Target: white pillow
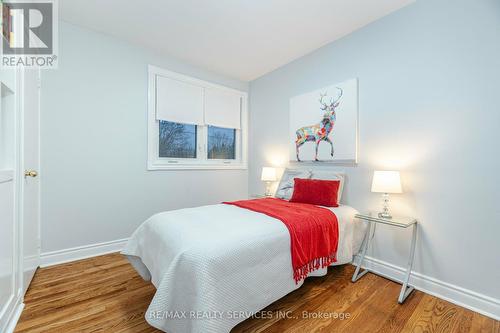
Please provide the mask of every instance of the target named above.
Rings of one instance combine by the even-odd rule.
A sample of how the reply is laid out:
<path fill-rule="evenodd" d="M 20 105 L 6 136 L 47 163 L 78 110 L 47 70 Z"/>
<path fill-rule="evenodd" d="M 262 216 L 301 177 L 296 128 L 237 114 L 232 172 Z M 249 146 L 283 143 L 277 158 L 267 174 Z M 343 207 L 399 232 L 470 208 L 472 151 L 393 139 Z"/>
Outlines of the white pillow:
<path fill-rule="evenodd" d="M 294 185 L 294 178 L 298 178 L 307 179 L 311 177 L 311 172 L 308 170 L 289 169 L 287 168 L 284 172 L 275 195 L 275 197 L 283 199 L 288 200 L 292 197 Z"/>
<path fill-rule="evenodd" d="M 330 180 L 340 180 L 340 184 L 338 192 L 338 202 L 340 205 L 344 184 L 345 178 L 345 174 L 340 172 L 329 171 L 321 170 L 312 170 L 311 179 Z"/>

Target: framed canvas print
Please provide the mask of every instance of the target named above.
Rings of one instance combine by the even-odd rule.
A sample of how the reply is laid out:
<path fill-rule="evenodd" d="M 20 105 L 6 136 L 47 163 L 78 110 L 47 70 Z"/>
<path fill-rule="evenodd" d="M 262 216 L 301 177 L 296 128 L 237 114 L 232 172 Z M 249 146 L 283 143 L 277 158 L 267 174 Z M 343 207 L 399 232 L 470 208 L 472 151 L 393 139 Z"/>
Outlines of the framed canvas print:
<path fill-rule="evenodd" d="M 318 90 L 293 97 L 290 101 L 289 133 L 290 161 L 295 162 L 334 163 L 357 163 L 358 127 L 358 79 L 351 79 L 340 83 L 328 86 Z"/>

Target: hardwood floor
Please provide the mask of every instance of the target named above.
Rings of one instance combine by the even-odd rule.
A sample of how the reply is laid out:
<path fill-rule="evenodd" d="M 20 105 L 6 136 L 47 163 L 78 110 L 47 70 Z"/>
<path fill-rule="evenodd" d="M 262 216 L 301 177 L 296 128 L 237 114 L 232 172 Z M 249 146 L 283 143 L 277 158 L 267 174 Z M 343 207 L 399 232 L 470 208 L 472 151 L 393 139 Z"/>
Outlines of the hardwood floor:
<path fill-rule="evenodd" d="M 414 292 L 402 306 L 397 303 L 400 285 L 369 273 L 354 284 L 349 281 L 354 269 L 349 265 L 330 268 L 327 276 L 307 279 L 302 287 L 266 308 L 262 314 L 271 318 L 249 319 L 235 327 L 231 332 L 422 332 L 500 332 L 500 322 L 418 291 Z M 140 333 L 159 332 L 145 322 L 144 315 L 156 289 L 151 284 L 142 280 L 120 254 L 111 254 L 38 270 L 25 298 L 26 305 L 15 332 L 21 333 L 54 332 L 129 332 Z M 344 314 L 344 319 L 335 318 L 335 314 Z M 321 314 L 324 318 L 310 318 Z"/>

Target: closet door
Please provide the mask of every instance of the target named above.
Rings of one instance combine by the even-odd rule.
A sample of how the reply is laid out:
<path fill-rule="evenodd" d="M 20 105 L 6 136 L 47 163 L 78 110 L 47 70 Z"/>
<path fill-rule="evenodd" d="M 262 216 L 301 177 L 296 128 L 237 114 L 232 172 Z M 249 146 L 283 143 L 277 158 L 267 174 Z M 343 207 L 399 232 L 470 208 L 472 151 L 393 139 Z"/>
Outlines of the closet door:
<path fill-rule="evenodd" d="M 22 219 L 23 269 L 23 292 L 25 293 L 39 264 L 40 258 L 40 202 L 39 198 L 40 194 L 39 157 L 39 125 L 40 81 L 38 69 L 25 69 L 23 75 L 23 94 L 22 99 L 23 119 L 22 170 L 24 170 L 24 177 L 21 184 L 22 200 Z"/>
<path fill-rule="evenodd" d="M 19 254 L 20 250 L 19 243 L 20 230 L 18 220 L 17 197 L 18 191 L 17 182 L 18 152 L 17 154 L 18 141 L 17 130 L 19 122 L 18 94 L 18 72 L 13 69 L 1 69 L 0 74 L 0 198 L 0 332 L 4 332 L 20 303 L 21 295 L 19 287 Z"/>
<path fill-rule="evenodd" d="M 39 239 L 39 181 L 38 177 L 39 159 L 39 70 L 8 69 L 1 69 L 0 74 L 0 90 L 1 94 L 0 113 L 0 332 L 5 332 L 13 326 L 22 308 L 23 295 L 26 291 L 38 265 L 40 256 Z"/>

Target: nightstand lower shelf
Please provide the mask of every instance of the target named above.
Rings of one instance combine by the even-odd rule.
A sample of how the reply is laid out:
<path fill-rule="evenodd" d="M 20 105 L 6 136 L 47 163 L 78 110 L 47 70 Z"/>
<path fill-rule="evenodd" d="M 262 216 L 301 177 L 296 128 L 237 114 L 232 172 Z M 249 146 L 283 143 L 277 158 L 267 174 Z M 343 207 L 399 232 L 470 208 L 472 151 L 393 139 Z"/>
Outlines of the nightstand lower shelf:
<path fill-rule="evenodd" d="M 413 263 L 416 242 L 417 228 L 417 222 L 412 225 L 412 238 L 410 247 L 410 251 L 408 259 L 408 263 L 400 294 L 398 298 L 398 301 L 401 305 L 412 292 L 415 288 L 413 286 L 409 286 L 409 280 Z M 375 222 L 369 220 L 369 226 L 367 231 L 363 240 L 362 247 L 361 257 L 357 265 L 354 273 L 352 277 L 352 282 L 355 282 L 369 272 L 369 269 L 361 270 L 370 240 L 372 226 Z"/>

